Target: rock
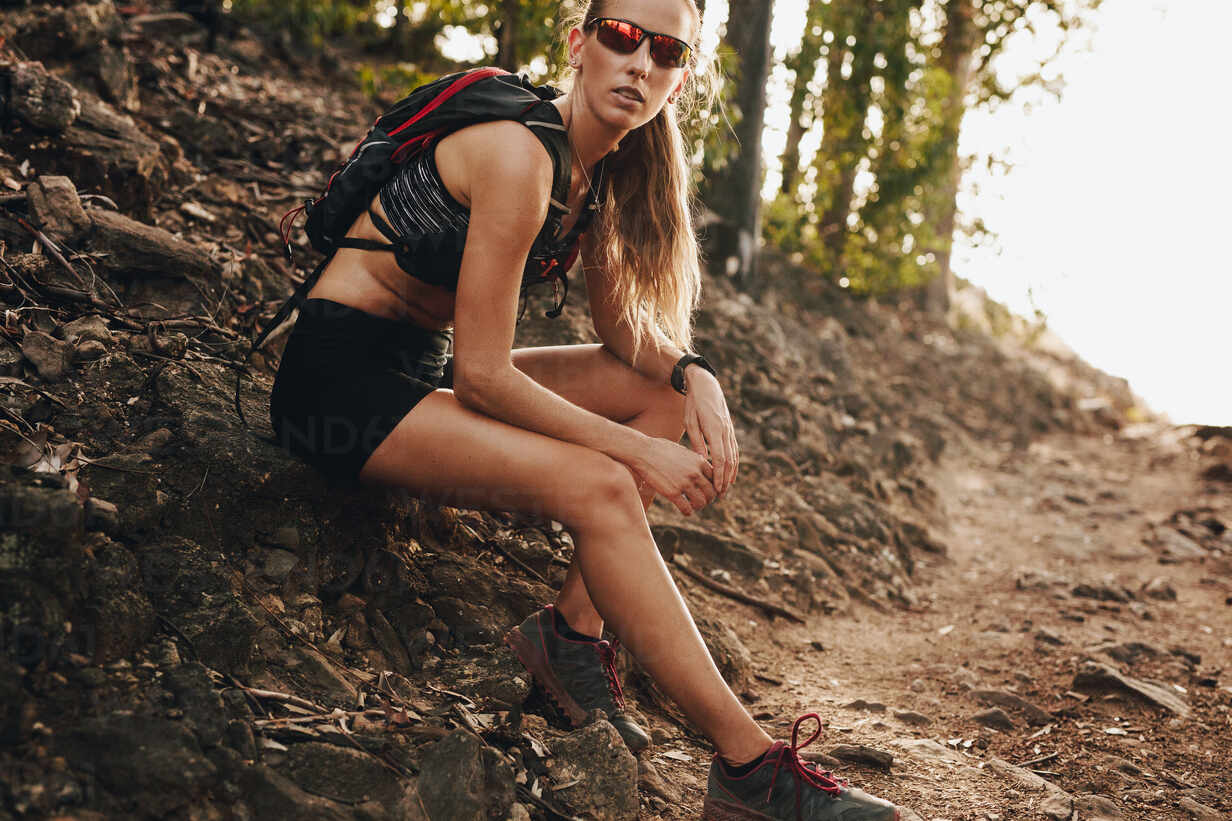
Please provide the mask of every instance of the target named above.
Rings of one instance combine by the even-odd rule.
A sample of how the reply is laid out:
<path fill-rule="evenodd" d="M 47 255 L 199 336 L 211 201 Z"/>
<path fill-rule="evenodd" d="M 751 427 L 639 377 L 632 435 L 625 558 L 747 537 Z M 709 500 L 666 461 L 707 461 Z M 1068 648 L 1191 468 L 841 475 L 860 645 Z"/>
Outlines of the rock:
<path fill-rule="evenodd" d="M 511 766 L 493 749 L 484 745 L 476 736 L 464 730 L 457 730 L 434 744 L 426 750 L 421 761 L 418 787 L 423 806 L 432 821 L 487 821 L 492 818 L 505 818 L 514 802 L 514 778 Z M 617 743 L 624 748 L 617 735 Z"/>
<path fill-rule="evenodd" d="M 398 777 L 372 755 L 349 746 L 345 747 L 323 742 L 306 741 L 290 745 L 284 760 L 274 767 L 298 785 L 314 794 L 348 803 L 357 803 L 372 799 L 386 806 L 396 803 L 402 792 Z"/>
<path fill-rule="evenodd" d="M 355 821 L 355 815 L 344 811 L 337 803 L 308 793 L 300 788 L 289 778 L 263 764 L 239 768 L 234 777 L 243 800 L 250 809 L 249 817 L 256 819 L 295 819 L 299 821 Z"/>
<path fill-rule="evenodd" d="M 1112 800 L 1103 796 L 1090 793 L 1074 795 L 1074 806 L 1078 813 L 1078 817 L 1084 821 L 1126 821 L 1126 817 Z"/>
<path fill-rule="evenodd" d="M 174 236 L 166 230 L 140 222 L 113 211 L 91 208 L 88 213 L 95 230 L 92 240 L 92 249 L 105 255 L 102 262 L 109 270 L 123 272 L 127 277 L 136 275 L 175 278 L 215 275 L 215 266 L 208 256 L 196 247 Z"/>
<path fill-rule="evenodd" d="M 92 340 L 87 340 L 80 343 L 74 347 L 71 356 L 72 363 L 85 363 L 94 361 L 106 355 L 107 349 L 103 344 Z"/>
<path fill-rule="evenodd" d="M 0 376 L 16 377 L 20 375 L 23 359 L 19 348 L 6 338 L 0 337 Z"/>
<path fill-rule="evenodd" d="M 1151 704 L 1161 707 L 1183 717 L 1187 717 L 1191 711 L 1189 705 L 1174 692 L 1161 685 L 1123 675 L 1110 666 L 1091 661 L 1087 661 L 1081 666 L 1072 683 L 1074 690 L 1121 691 L 1135 695 Z"/>
<path fill-rule="evenodd" d="M 71 178 L 79 190 L 97 190 L 109 196 L 121 210 L 146 218 L 152 217 L 152 203 L 165 192 L 169 166 L 156 141 L 145 135 L 133 120 L 92 95 L 83 93 L 79 95 L 80 113 L 72 124 L 53 144 L 31 142 L 27 152 L 35 167 Z M 98 213 L 113 213 L 88 207 L 85 212 L 96 222 Z M 103 257 L 99 259 L 105 269 L 112 270 L 112 261 Z M 174 269 L 169 269 L 164 274 L 175 275 Z M 216 299 L 207 306 L 212 311 Z"/>
<path fill-rule="evenodd" d="M 1142 656 L 1150 658 L 1161 656 L 1163 652 L 1153 646 L 1140 642 L 1126 642 L 1122 643 L 1109 643 L 1092 648 L 1091 652 L 1102 652 L 1115 660 L 1129 665 Z"/>
<path fill-rule="evenodd" d="M 899 738 L 892 741 L 891 745 L 903 750 L 908 757 L 931 764 L 943 763 L 949 765 L 960 766 L 967 765 L 970 761 L 960 752 L 932 739 Z"/>
<path fill-rule="evenodd" d="M 827 753 L 832 757 L 839 760 L 889 771 L 891 769 L 894 759 L 891 753 L 864 745 L 851 745 L 843 744 L 831 748 Z"/>
<path fill-rule="evenodd" d="M 39 62 L 19 62 L 0 70 L 8 75 L 9 90 L 7 95 L 8 111 L 37 131 L 59 135 L 69 129 L 80 115 L 82 107 L 72 86 L 49 72 Z"/>
<path fill-rule="evenodd" d="M 669 564 L 677 552 L 684 553 L 710 564 L 752 577 L 759 577 L 764 573 L 765 556 L 761 551 L 737 541 L 701 529 L 672 525 L 653 525 L 652 532 L 660 551 Z"/>
<path fill-rule="evenodd" d="M 168 670 L 163 677 L 163 685 L 176 696 L 177 704 L 183 709 L 185 718 L 192 723 L 203 748 L 208 749 L 221 743 L 226 736 L 228 719 L 222 700 L 204 666 L 197 662 L 188 662 Z"/>
<path fill-rule="evenodd" d="M 648 757 L 637 758 L 638 774 L 638 787 L 643 792 L 658 796 L 671 805 L 678 805 L 681 800 L 681 794 L 679 789 L 659 773 L 652 762 Z"/>
<path fill-rule="evenodd" d="M 748 682 L 752 674 L 753 666 L 751 653 L 732 629 L 720 621 L 699 617 L 695 622 L 718 669 L 730 687 L 738 690 Z"/>
<path fill-rule="evenodd" d="M 1071 591 L 1073 596 L 1083 598 L 1089 598 L 1101 601 L 1108 601 L 1122 603 L 1127 603 L 1133 599 L 1133 595 L 1125 589 L 1111 583 L 1099 584 L 1089 584 L 1083 583 L 1075 586 Z"/>
<path fill-rule="evenodd" d="M 1207 551 L 1195 541 L 1174 529 L 1166 527 L 1155 528 L 1154 539 L 1161 552 L 1160 561 L 1174 563 L 1185 561 L 1201 560 L 1207 557 Z"/>
<path fill-rule="evenodd" d="M 71 243 L 90 226 L 90 222 L 82 206 L 75 187 L 70 179 L 64 176 L 42 175 L 27 190 L 30 213 L 36 225 L 52 240 L 61 243 Z M 83 319 L 101 321 L 101 317 L 94 316 Z M 75 320 L 79 323 L 84 320 Z"/>
<path fill-rule="evenodd" d="M 24 336 L 21 345 L 22 354 L 34 367 L 42 379 L 54 382 L 62 379 L 71 366 L 72 347 L 67 343 L 40 331 L 29 331 Z"/>
<path fill-rule="evenodd" d="M 999 708 L 990 708 L 976 713 L 972 716 L 972 720 L 988 728 L 1004 731 L 1011 731 L 1015 729 L 1016 725 L 1007 713 L 1003 710 Z"/>
<path fill-rule="evenodd" d="M 1149 598 L 1164 601 L 1177 601 L 1178 596 L 1176 591 L 1167 579 L 1156 577 L 1142 586 L 1142 593 Z"/>
<path fill-rule="evenodd" d="M 553 794 L 570 808 L 574 814 L 599 821 L 630 821 L 637 818 L 639 809 L 637 789 L 638 765 L 616 729 L 607 720 L 599 720 L 569 734 L 553 744 L 553 756 L 550 763 L 552 779 L 556 785 L 573 785 L 553 790 Z"/>
<path fill-rule="evenodd" d="M 1190 816 L 1198 821 L 1226 821 L 1227 816 L 1223 813 L 1216 810 L 1189 797 L 1182 797 L 1179 801 L 1179 806 L 1187 812 Z"/>
<path fill-rule="evenodd" d="M 1043 726 L 1053 721 L 1053 716 L 1049 713 L 1014 693 L 996 690 L 973 690 L 971 694 L 974 699 L 982 704 L 1006 708 L 1022 714 L 1028 723 L 1033 726 Z"/>
<path fill-rule="evenodd" d="M 905 711 L 897 711 L 893 714 L 898 720 L 911 726 L 922 727 L 932 724 L 932 719 L 922 713 L 903 710 Z"/>
<path fill-rule="evenodd" d="M 1044 644 L 1055 646 L 1062 646 L 1065 642 L 1058 634 L 1046 628 L 1041 628 L 1035 632 L 1035 639 Z"/>
<path fill-rule="evenodd" d="M 1074 809 L 1074 800 L 1068 793 L 1032 772 L 995 758 L 988 761 L 985 769 L 996 774 L 1030 792 L 1043 792 L 1044 796 L 1038 810 L 1041 814 L 1056 821 L 1071 821 Z"/>
<path fill-rule="evenodd" d="M 843 705 L 846 709 L 860 710 L 870 712 L 882 713 L 886 712 L 887 708 L 885 704 L 878 702 L 870 702 L 863 699 L 857 699 Z"/>
<path fill-rule="evenodd" d="M 113 537 L 120 531 L 120 519 L 117 506 L 111 502 L 93 497 L 89 497 L 86 501 L 84 508 L 84 526 L 87 531 L 102 531 Z"/>
<path fill-rule="evenodd" d="M 201 800 L 216 781 L 217 769 L 203 754 L 193 734 L 181 722 L 131 715 L 115 715 L 87 718 L 56 738 L 58 751 L 75 767 L 93 773 L 104 788 L 137 804 L 146 812 L 162 818 Z"/>

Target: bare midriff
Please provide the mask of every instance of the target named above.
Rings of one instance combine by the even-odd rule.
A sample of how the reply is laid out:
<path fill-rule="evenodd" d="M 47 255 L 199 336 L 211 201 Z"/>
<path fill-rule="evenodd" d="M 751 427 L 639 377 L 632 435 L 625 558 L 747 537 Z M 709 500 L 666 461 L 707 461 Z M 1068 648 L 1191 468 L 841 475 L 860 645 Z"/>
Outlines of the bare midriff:
<path fill-rule="evenodd" d="M 406 272 L 398 265 L 392 252 L 342 248 L 338 250 L 306 297 L 328 299 L 381 317 L 408 321 L 418 326 L 433 330 L 441 330 L 452 327 L 456 293 L 452 291 L 417 279 Z M 387 243 L 388 239 L 382 235 L 365 211 L 356 221 L 347 235 Z M 385 215 L 377 196 L 372 203 L 373 210 L 384 219 Z"/>

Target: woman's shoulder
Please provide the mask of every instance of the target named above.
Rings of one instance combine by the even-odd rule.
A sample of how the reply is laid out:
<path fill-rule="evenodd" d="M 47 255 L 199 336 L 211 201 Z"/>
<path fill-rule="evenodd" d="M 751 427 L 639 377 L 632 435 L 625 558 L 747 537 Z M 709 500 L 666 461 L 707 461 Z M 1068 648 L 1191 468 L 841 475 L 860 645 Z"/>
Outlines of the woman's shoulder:
<path fill-rule="evenodd" d="M 513 120 L 496 120 L 467 126 L 442 139 L 436 149 L 437 168 L 442 178 L 463 181 L 467 189 L 486 183 L 520 184 L 526 187 L 526 193 L 538 191 L 550 192 L 553 173 L 552 160 L 540 141 L 525 125 Z"/>

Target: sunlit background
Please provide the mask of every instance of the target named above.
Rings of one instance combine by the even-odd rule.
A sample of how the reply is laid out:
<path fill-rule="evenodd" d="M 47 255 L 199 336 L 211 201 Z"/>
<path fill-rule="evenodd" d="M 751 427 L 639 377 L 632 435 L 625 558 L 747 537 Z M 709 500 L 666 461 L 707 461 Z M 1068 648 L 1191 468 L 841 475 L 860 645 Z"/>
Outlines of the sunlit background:
<path fill-rule="evenodd" d="M 1034 85 L 994 111 L 969 110 L 963 122 L 959 151 L 973 159 L 957 202 L 964 218 L 981 218 L 995 238 L 956 237 L 953 270 L 1025 317 L 1042 310 L 1050 329 L 1087 362 L 1126 379 L 1149 406 L 1179 423 L 1232 424 L 1232 386 L 1224 357 L 1232 346 L 1232 258 L 1223 247 L 1232 231 L 1232 172 L 1227 125 L 1226 33 L 1232 30 L 1232 0 L 1106 0 L 1087 31 L 1070 37 L 1044 77 L 1065 82 L 1060 101 Z M 785 144 L 791 79 L 781 59 L 798 46 L 805 19 L 805 0 L 776 0 L 771 42 L 775 49 L 763 145 L 768 173 L 764 190 L 768 200 L 779 185 L 779 157 Z M 994 65 L 1008 79 L 1022 74 L 1063 40 L 1041 17 L 1037 35 L 1017 34 Z M 461 60 L 483 60 L 485 44 L 459 27 L 439 43 L 446 54 Z M 709 0 L 700 53 L 713 54 L 727 0 Z M 815 128 L 801 143 L 801 156 L 811 156 L 821 139 Z M 856 182 L 857 195 L 872 181 L 866 174 Z"/>
<path fill-rule="evenodd" d="M 1226 246 L 1232 233 L 1232 162 L 1230 158 L 1226 33 L 1232 30 L 1232 3 L 1227 0 L 1105 0 L 1089 33 L 1076 36 L 1052 64 L 1066 82 L 1060 102 L 1037 89 L 993 113 L 969 111 L 963 123 L 960 150 L 977 159 L 966 175 L 958 206 L 966 216 L 981 216 L 998 240 L 980 247 L 964 237 L 956 237 L 953 270 L 1024 316 L 1042 309 L 1052 330 L 1089 363 L 1126 379 L 1148 405 L 1179 423 L 1232 424 L 1232 390 L 1227 356 L 1232 347 L 1232 259 Z M 774 158 L 782 150 L 786 127 L 787 77 L 773 76 L 765 149 Z M 1045 29 L 1037 38 L 1019 37 L 999 60 L 998 72 L 1023 72 L 1031 57 L 1054 51 L 1057 41 Z M 773 38 L 780 55 L 798 42 L 804 16 L 803 0 L 777 0 Z M 988 171 L 989 155 L 1012 164 L 1008 171 Z"/>

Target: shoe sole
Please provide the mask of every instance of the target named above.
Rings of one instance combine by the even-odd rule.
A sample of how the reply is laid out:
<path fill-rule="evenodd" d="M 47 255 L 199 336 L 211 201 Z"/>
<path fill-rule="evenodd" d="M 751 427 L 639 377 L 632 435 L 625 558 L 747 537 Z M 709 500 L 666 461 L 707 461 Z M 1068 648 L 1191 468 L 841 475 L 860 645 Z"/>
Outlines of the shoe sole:
<path fill-rule="evenodd" d="M 716 798 L 707 796 L 704 801 L 702 815 L 702 821 L 779 821 L 772 816 Z M 893 821 L 900 821 L 901 815 L 896 808 Z"/>
<path fill-rule="evenodd" d="M 505 644 L 511 648 L 524 666 L 538 682 L 562 712 L 569 723 L 575 729 L 582 726 L 587 714 L 567 692 L 548 664 L 544 656 L 521 631 L 515 628 L 504 637 Z"/>

